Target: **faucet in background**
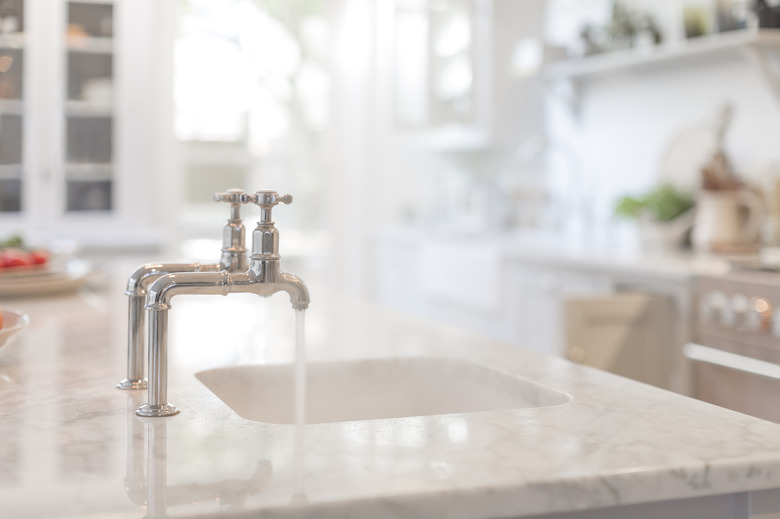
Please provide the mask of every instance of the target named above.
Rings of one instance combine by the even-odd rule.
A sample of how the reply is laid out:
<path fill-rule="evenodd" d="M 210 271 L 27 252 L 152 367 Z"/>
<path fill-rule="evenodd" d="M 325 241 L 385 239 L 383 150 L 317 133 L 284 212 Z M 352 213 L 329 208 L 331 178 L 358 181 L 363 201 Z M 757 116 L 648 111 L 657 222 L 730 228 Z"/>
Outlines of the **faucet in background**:
<path fill-rule="evenodd" d="M 179 272 L 244 272 L 248 266 L 247 251 L 245 247 L 245 228 L 240 217 L 240 207 L 244 202 L 242 197 L 247 195 L 240 189 L 231 189 L 224 193 L 215 193 L 214 201 L 230 203 L 231 208 L 230 217 L 223 230 L 223 242 L 222 253 L 219 263 L 203 265 L 197 262 L 187 263 L 146 264 L 138 268 L 129 278 L 126 293 L 129 297 L 128 316 L 128 328 L 127 377 L 116 386 L 121 389 L 144 389 L 148 386 L 144 376 L 144 309 L 148 288 L 157 279 L 170 273 Z"/>
<path fill-rule="evenodd" d="M 160 276 L 148 287 L 146 308 L 149 313 L 148 345 L 149 365 L 148 401 L 136 411 L 137 415 L 147 417 L 160 417 L 173 415 L 179 412 L 177 408 L 167 402 L 167 343 L 168 311 L 171 307 L 171 298 L 181 294 L 212 294 L 227 295 L 231 293 L 252 293 L 262 296 L 268 296 L 281 291 L 288 292 L 294 310 L 306 310 L 310 301 L 308 290 L 302 280 L 296 276 L 281 271 L 279 263 L 279 233 L 271 218 L 271 209 L 280 202 L 287 204 L 293 202 L 290 195 L 281 196 L 273 191 L 263 190 L 251 195 L 242 193 L 239 197 L 241 203 L 253 203 L 261 207 L 261 218 L 252 234 L 252 250 L 248 269 L 244 272 L 231 272 L 227 270 L 216 272 L 193 271 L 170 273 Z"/>

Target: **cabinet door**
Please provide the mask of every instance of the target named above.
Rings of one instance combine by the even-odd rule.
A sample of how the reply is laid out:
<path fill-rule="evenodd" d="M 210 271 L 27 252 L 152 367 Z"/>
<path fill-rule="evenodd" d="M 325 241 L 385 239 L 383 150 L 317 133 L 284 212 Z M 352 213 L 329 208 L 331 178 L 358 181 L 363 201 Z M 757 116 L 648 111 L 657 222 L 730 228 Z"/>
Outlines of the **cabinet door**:
<path fill-rule="evenodd" d="M 18 224 L 22 224 L 23 210 L 22 195 L 24 187 L 25 163 L 24 146 L 28 137 L 29 129 L 25 115 L 25 104 L 29 97 L 29 86 L 27 70 L 28 53 L 25 35 L 26 30 L 24 0 L 14 0 L 0 4 L 0 216 Z"/>
<path fill-rule="evenodd" d="M 511 271 L 512 292 L 509 303 L 510 314 L 514 331 L 513 343 L 550 355 L 564 356 L 566 351 L 564 330 L 565 326 L 564 303 L 569 297 L 607 295 L 612 289 L 612 283 L 609 278 L 601 275 L 528 265 L 516 264 Z"/>
<path fill-rule="evenodd" d="M 664 388 L 669 388 L 670 362 L 670 351 L 674 345 L 672 321 L 673 304 L 670 298 L 638 293 L 619 293 L 609 296 L 592 298 L 576 298 L 567 300 L 565 304 L 567 354 L 570 360 Z"/>
<path fill-rule="evenodd" d="M 88 245 L 105 245 L 117 239 L 127 244 L 135 239 L 131 231 L 160 227 L 149 207 L 155 206 L 148 192 L 149 179 L 157 177 L 152 152 L 166 141 L 158 137 L 171 127 L 158 109 L 164 91 L 156 86 L 166 81 L 156 55 L 166 56 L 165 48 L 153 49 L 154 43 L 162 43 L 163 28 L 154 17 L 171 6 L 167 0 L 154 3 L 150 0 L 4 0 L 0 5 L 0 238 L 17 232 L 32 241 L 45 241 L 54 238 L 71 238 Z M 6 22 L 8 5 L 19 15 L 18 23 Z M 159 242 L 159 238 L 151 232 L 146 241 Z M 14 27 L 15 33 L 3 32 Z"/>

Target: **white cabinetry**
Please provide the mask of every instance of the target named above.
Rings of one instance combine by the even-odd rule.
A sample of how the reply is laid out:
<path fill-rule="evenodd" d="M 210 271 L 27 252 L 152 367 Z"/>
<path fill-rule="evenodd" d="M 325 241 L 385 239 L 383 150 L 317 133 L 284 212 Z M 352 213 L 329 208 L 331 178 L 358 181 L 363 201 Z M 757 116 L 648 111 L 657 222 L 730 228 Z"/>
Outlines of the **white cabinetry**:
<path fill-rule="evenodd" d="M 609 294 L 612 290 L 613 284 L 608 276 L 555 268 L 524 264 L 520 262 L 513 262 L 511 269 L 511 300 L 510 305 L 513 342 L 527 348 L 557 356 L 564 356 L 566 352 L 565 332 L 566 324 L 564 310 L 567 299 L 575 297 L 583 298 Z"/>
<path fill-rule="evenodd" d="M 637 263 L 595 255 L 573 259 L 561 251 L 545 254 L 531 246 L 519 248 L 495 238 L 428 236 L 410 231 L 394 230 L 378 232 L 374 241 L 374 295 L 384 304 L 455 325 L 468 330 L 542 353 L 561 357 L 683 393 L 689 393 L 687 373 L 681 347 L 691 339 L 692 306 L 690 284 L 694 266 L 680 266 L 674 260 Z"/>
<path fill-rule="evenodd" d="M 19 24 L 0 25 L 11 31 L 0 36 L 0 235 L 20 233 L 31 241 L 43 241 L 58 237 L 72 238 L 87 245 L 153 245 L 161 240 L 159 207 L 152 187 L 165 163 L 160 159 L 168 142 L 164 104 L 167 100 L 162 62 L 169 54 L 164 25 L 170 1 L 134 0 L 12 0 L 2 5 L 13 12 L 0 17 L 16 16 Z"/>
<path fill-rule="evenodd" d="M 570 360 L 660 387 L 670 388 L 672 370 L 670 361 L 671 351 L 674 343 L 673 302 L 667 297 L 638 293 L 626 292 L 602 297 L 572 298 L 565 302 L 566 355 Z"/>
<path fill-rule="evenodd" d="M 373 249 L 374 265 L 374 295 L 383 304 L 456 325 L 496 339 L 512 342 L 512 328 L 507 318 L 511 314 L 508 307 L 509 293 L 507 267 L 496 243 L 489 239 L 471 237 L 446 237 L 426 238 L 413 232 L 390 232 L 381 233 L 374 241 Z"/>

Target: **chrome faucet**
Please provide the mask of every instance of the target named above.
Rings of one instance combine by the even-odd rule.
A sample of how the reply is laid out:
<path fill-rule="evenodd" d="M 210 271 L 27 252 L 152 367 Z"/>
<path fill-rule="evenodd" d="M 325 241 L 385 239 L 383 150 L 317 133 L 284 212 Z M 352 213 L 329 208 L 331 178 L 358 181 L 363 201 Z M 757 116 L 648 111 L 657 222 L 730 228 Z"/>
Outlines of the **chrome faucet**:
<path fill-rule="evenodd" d="M 146 264 L 140 267 L 130 276 L 125 294 L 129 297 L 128 314 L 128 326 L 127 377 L 116 385 L 121 389 L 145 389 L 148 383 L 144 378 L 144 309 L 148 288 L 157 279 L 170 273 L 181 272 L 244 272 L 248 266 L 247 251 L 245 247 L 245 228 L 240 217 L 240 206 L 245 203 L 242 198 L 247 195 L 240 189 L 231 189 L 223 193 L 215 193 L 214 201 L 230 203 L 230 217 L 223 230 L 223 243 L 220 261 L 216 264 L 180 263 Z"/>
<path fill-rule="evenodd" d="M 281 196 L 273 191 L 263 190 L 251 195 L 243 193 L 238 197 L 241 203 L 253 203 L 261 207 L 261 218 L 252 234 L 252 249 L 248 269 L 244 272 L 231 272 L 227 270 L 216 272 L 193 271 L 170 273 L 158 277 L 147 289 L 146 308 L 149 314 L 148 345 L 149 368 L 148 401 L 136 411 L 137 415 L 147 417 L 160 417 L 174 415 L 180 411 L 167 401 L 167 334 L 168 312 L 173 297 L 182 294 L 207 294 L 252 293 L 262 296 L 268 296 L 281 291 L 288 292 L 294 310 L 303 310 L 307 308 L 310 300 L 308 291 L 302 280 L 296 276 L 281 271 L 279 263 L 279 233 L 271 218 L 271 209 L 280 202 L 287 204 L 293 202 L 290 195 Z"/>

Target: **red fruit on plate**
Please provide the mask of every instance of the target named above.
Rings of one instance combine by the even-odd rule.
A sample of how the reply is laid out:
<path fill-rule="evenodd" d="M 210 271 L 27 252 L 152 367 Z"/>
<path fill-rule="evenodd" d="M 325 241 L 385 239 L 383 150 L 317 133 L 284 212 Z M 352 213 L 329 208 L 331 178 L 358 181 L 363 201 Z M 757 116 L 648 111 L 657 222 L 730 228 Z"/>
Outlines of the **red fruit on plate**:
<path fill-rule="evenodd" d="M 32 264 L 32 260 L 29 254 L 24 251 L 17 249 L 4 249 L 0 255 L 0 264 L 4 268 L 28 266 Z"/>
<path fill-rule="evenodd" d="M 47 263 L 49 259 L 49 255 L 48 251 L 42 250 L 33 250 L 29 255 L 32 265 L 43 265 Z"/>

